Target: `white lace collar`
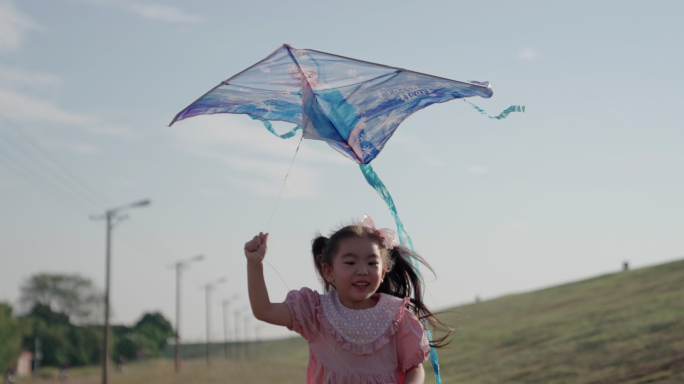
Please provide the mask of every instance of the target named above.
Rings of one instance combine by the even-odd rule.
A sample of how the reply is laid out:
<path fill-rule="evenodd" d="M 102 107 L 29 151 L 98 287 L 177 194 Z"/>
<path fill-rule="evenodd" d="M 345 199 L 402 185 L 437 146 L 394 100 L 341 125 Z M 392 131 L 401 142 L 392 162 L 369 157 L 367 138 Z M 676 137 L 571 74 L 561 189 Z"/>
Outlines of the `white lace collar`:
<path fill-rule="evenodd" d="M 326 294 L 321 296 L 321 302 L 324 313 L 328 320 L 338 333 L 339 333 L 349 342 L 360 345 L 369 344 L 385 333 L 403 304 L 403 300 L 397 297 L 385 294 L 379 294 L 379 299 L 375 306 L 371 308 L 359 310 L 351 309 L 346 307 L 341 303 L 336 290 L 332 290 Z"/>

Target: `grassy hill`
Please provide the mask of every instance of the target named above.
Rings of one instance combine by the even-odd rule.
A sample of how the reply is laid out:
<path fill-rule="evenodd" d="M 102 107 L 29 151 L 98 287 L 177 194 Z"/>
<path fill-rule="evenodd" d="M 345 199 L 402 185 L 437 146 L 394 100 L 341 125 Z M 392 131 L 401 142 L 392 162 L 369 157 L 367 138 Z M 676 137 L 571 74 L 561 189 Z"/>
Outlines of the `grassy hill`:
<path fill-rule="evenodd" d="M 465 383 L 684 383 L 684 260 L 651 267 L 603 276 L 529 293 L 509 296 L 486 302 L 455 308 L 452 313 L 442 317 L 444 321 L 457 327 L 455 338 L 448 350 L 442 350 L 440 356 L 445 382 Z"/>
<path fill-rule="evenodd" d="M 607 275 L 529 293 L 507 296 L 494 300 L 458 307 L 440 317 L 455 328 L 453 343 L 439 352 L 444 383 L 627 383 L 684 383 L 684 260 L 661 265 Z M 308 356 L 307 344 L 299 338 L 263 342 L 247 346 L 247 359 L 225 361 L 223 345 L 212 345 L 213 364 L 208 369 L 203 359 L 206 348 L 201 344 L 184 346 L 184 355 L 194 359 L 186 361 L 181 375 L 174 375 L 172 361 L 159 361 L 137 366 L 132 364 L 127 374 L 113 374 L 111 382 L 115 384 L 150 383 L 178 384 L 183 383 L 303 383 Z M 72 383 L 99 383 L 98 374 L 75 371 Z M 427 383 L 434 383 L 430 367 L 426 364 Z M 228 350 L 232 357 L 235 345 Z M 240 357 L 245 352 L 240 345 Z"/>

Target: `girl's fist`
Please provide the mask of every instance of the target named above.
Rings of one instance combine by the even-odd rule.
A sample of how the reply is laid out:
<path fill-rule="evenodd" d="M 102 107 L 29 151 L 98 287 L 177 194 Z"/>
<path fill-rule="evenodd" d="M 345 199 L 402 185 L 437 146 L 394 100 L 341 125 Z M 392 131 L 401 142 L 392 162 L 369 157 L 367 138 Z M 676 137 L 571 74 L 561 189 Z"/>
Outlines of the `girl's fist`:
<path fill-rule="evenodd" d="M 266 254 L 268 238 L 269 234 L 261 232 L 251 240 L 245 243 L 244 250 L 248 262 L 256 262 L 261 263 Z"/>

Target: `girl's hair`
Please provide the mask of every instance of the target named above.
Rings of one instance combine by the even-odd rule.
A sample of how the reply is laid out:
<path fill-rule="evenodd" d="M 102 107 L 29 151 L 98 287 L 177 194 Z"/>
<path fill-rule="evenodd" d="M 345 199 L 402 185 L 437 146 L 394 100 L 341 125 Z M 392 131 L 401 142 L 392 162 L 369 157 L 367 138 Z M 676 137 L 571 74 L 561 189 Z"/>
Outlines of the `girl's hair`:
<path fill-rule="evenodd" d="M 450 342 L 449 337 L 452 329 L 437 319 L 433 313 L 428 309 L 423 301 L 423 281 L 416 262 L 423 264 L 434 274 L 432 269 L 425 260 L 412 250 L 403 246 L 396 246 L 388 250 L 382 237 L 372 229 L 358 225 L 351 225 L 343 227 L 328 238 L 319 234 L 312 242 L 312 250 L 315 268 L 326 293 L 335 286 L 324 278 L 322 267 L 323 264 L 333 265 L 333 258 L 337 252 L 342 241 L 351 238 L 368 238 L 379 246 L 383 263 L 386 268 L 384 279 L 377 291 L 401 298 L 410 297 L 409 309 L 421 320 L 425 320 L 433 331 L 440 331 L 444 336 L 431 341 L 431 346 L 437 348 L 445 346 Z"/>
<path fill-rule="evenodd" d="M 301 72 L 307 73 L 317 73 L 317 70 L 314 68 L 309 66 L 303 65 L 289 64 L 286 68 L 285 72 L 291 75 L 293 74 L 297 74 Z"/>

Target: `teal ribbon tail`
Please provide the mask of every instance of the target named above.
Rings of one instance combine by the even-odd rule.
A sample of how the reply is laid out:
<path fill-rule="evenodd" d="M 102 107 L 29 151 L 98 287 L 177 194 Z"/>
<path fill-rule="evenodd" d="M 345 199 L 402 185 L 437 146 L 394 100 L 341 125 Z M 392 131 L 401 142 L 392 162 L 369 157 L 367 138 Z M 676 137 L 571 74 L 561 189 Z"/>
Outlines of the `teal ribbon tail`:
<path fill-rule="evenodd" d="M 402 246 L 406 246 L 413 250 L 413 243 L 398 215 L 394 202 L 388 190 L 375 172 L 370 164 L 359 164 L 361 170 L 366 180 L 371 187 L 373 187 L 385 202 L 395 220 L 397 226 L 399 239 Z M 417 262 L 413 259 L 412 261 L 416 267 L 418 267 Z"/>
<path fill-rule="evenodd" d="M 430 358 L 437 384 L 442 384 L 439 364 L 439 360 L 436 349 L 431 347 L 430 352 Z M 426 327 L 426 332 L 430 341 L 434 340 L 433 339 L 432 336 L 432 332 L 428 329 Z"/>
<path fill-rule="evenodd" d="M 462 100 L 469 104 L 475 109 L 482 114 L 487 115 L 488 118 L 500 120 L 506 118 L 510 113 L 515 112 L 520 112 L 525 113 L 525 106 L 515 105 L 509 107 L 496 116 L 492 116 L 488 115 L 485 111 L 469 101 L 465 99 Z"/>
<path fill-rule="evenodd" d="M 413 250 L 414 249 L 412 241 L 398 215 L 396 206 L 388 190 L 375 172 L 370 164 L 359 164 L 361 170 L 368 184 L 373 187 L 385 202 L 396 222 L 399 239 L 402 246 L 406 246 Z M 433 368 L 437 384 L 442 384 L 440 373 L 438 356 L 435 348 L 430 348 L 430 358 Z M 432 334 L 426 323 L 425 328 L 428 339 L 432 342 Z M 411 259 L 412 264 L 418 269 L 418 264 L 416 260 Z"/>
<path fill-rule="evenodd" d="M 276 132 L 271 123 L 267 120 L 251 115 L 248 116 L 254 120 L 256 120 L 261 121 L 268 131 L 269 131 L 276 136 L 283 139 L 287 139 L 293 137 L 297 133 L 295 132 L 303 128 L 301 126 L 297 126 L 288 132 L 285 133 L 281 135 Z"/>

